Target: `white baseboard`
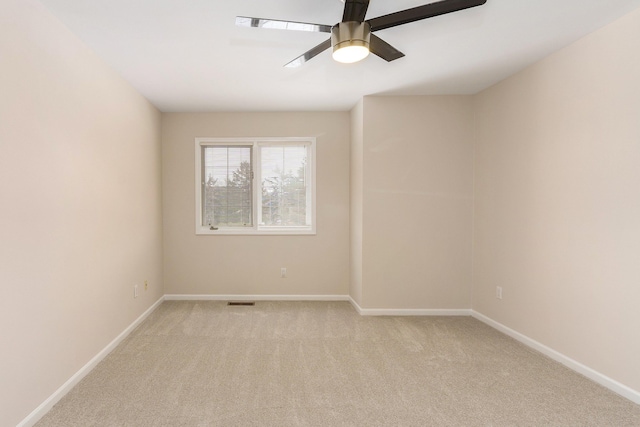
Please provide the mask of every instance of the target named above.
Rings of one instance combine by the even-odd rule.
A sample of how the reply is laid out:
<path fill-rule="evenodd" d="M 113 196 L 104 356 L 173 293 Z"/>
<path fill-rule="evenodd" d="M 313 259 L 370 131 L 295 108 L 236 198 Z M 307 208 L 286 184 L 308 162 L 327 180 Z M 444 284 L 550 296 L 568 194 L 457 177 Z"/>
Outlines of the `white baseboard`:
<path fill-rule="evenodd" d="M 640 404 L 640 392 L 622 384 L 540 343 L 480 313 L 470 309 L 363 309 L 350 295 L 202 295 L 180 294 L 166 294 L 150 307 L 110 343 L 68 380 L 46 400 L 17 425 L 17 427 L 30 427 L 34 425 L 63 397 L 160 305 L 165 300 L 195 300 L 278 301 L 349 301 L 360 315 L 367 316 L 472 316 L 482 322 L 528 346 L 637 404 Z"/>
<path fill-rule="evenodd" d="M 164 298 L 167 300 L 189 300 L 232 301 L 349 301 L 349 295 L 226 295 L 204 294 L 166 294 Z"/>
<path fill-rule="evenodd" d="M 59 388 L 54 393 L 17 425 L 17 427 L 30 427 L 34 425 L 61 399 L 110 353 L 121 342 L 164 301 L 164 297 L 162 297 L 157 301 L 131 324 L 101 351 L 95 356 Z"/>
<path fill-rule="evenodd" d="M 472 311 L 472 316 L 477 319 L 488 325 L 526 345 L 590 379 L 595 382 L 628 399 L 637 404 L 640 404 L 640 391 L 635 390 L 610 378 L 605 375 L 566 356 L 492 319 L 476 311 Z"/>
<path fill-rule="evenodd" d="M 472 309 L 370 309 L 362 308 L 353 298 L 349 297 L 349 300 L 359 314 L 363 316 L 471 316 Z"/>

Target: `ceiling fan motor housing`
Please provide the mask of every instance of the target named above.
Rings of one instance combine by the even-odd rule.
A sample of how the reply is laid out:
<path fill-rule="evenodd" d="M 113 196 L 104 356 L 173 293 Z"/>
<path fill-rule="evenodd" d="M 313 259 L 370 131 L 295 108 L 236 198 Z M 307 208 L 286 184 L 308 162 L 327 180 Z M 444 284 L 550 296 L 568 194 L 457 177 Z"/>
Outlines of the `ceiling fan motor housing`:
<path fill-rule="evenodd" d="M 368 22 L 346 21 L 348 22 L 341 22 L 332 27 L 331 34 L 331 41 L 333 48 L 333 58 L 341 62 L 355 62 L 362 59 L 368 55 L 370 42 L 370 26 Z M 357 51 L 361 52 L 359 58 L 351 60 L 352 56 L 343 57 L 349 51 Z"/>

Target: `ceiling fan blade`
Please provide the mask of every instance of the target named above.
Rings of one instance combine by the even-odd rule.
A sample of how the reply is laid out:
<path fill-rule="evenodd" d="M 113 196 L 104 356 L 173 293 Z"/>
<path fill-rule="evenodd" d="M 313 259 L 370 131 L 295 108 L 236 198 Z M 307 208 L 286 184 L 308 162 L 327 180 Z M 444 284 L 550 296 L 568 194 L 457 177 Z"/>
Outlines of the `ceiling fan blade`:
<path fill-rule="evenodd" d="M 285 65 L 285 67 L 293 68 L 294 67 L 298 67 L 305 63 L 314 57 L 327 49 L 331 47 L 331 41 L 332 40 L 328 39 L 306 52 L 302 55 L 296 58 Z"/>
<path fill-rule="evenodd" d="M 487 0 L 442 0 L 437 2 L 432 3 L 378 17 L 368 20 L 371 27 L 371 31 L 377 31 L 396 26 L 441 15 L 466 9 L 478 6 L 485 4 Z"/>
<path fill-rule="evenodd" d="M 370 52 L 389 62 L 402 57 L 405 56 L 404 54 L 380 38 L 373 34 L 370 34 Z"/>
<path fill-rule="evenodd" d="M 369 0 L 346 0 L 344 9 L 342 22 L 347 22 L 352 21 L 363 22 L 369 5 Z"/>
<path fill-rule="evenodd" d="M 331 33 L 331 26 L 320 24 L 298 22 L 258 18 L 239 16 L 237 16 L 235 22 L 237 26 L 252 27 L 301 31 L 318 32 Z"/>

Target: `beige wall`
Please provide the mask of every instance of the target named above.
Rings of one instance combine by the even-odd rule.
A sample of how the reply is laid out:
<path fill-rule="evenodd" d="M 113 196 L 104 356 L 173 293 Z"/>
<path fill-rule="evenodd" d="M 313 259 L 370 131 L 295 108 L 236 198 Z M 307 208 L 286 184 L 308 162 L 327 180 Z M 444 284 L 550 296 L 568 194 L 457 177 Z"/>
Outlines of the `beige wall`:
<path fill-rule="evenodd" d="M 115 338 L 163 294 L 161 270 L 160 113 L 97 58 L 35 0 L 4 0 L 0 14 L 0 282 L 2 292 L 0 303 L 0 426 L 16 425 Z M 151 288 L 134 300 L 133 287 L 147 279 Z"/>
<path fill-rule="evenodd" d="M 349 295 L 358 305 L 362 305 L 362 279 L 363 215 L 363 107 L 363 100 L 360 100 L 351 112 L 351 134 L 350 157 L 350 269 L 350 290 Z"/>
<path fill-rule="evenodd" d="M 163 202 L 165 247 L 164 258 L 165 290 L 169 294 L 322 295 L 347 295 L 349 291 L 349 112 L 311 113 L 240 113 L 164 114 L 162 130 L 163 148 Z M 312 136 L 317 138 L 317 236 L 217 236 L 195 235 L 194 142 L 195 137 L 253 137 L 257 136 L 271 137 L 284 136 Z M 280 278 L 280 267 L 287 267 L 287 278 Z"/>
<path fill-rule="evenodd" d="M 640 9 L 600 30 L 477 96 L 477 140 L 475 164 L 474 305 L 475 310 L 636 390 L 640 390 L 640 337 L 640 39 Z M 495 298 L 495 286 L 503 286 L 504 292 L 502 301 Z"/>
<path fill-rule="evenodd" d="M 365 97 L 363 103 L 362 195 L 352 194 L 352 198 L 362 197 L 362 307 L 369 309 L 380 308 L 403 309 L 471 309 L 471 260 L 473 168 L 473 98 L 466 96 L 411 97 Z"/>

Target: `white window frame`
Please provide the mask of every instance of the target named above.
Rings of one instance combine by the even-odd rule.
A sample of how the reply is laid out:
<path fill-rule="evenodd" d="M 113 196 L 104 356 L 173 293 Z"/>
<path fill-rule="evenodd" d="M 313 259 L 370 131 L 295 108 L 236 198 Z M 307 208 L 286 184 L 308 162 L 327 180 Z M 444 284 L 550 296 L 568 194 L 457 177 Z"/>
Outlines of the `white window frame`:
<path fill-rule="evenodd" d="M 316 235 L 316 137 L 288 137 L 268 138 L 264 137 L 244 138 L 225 138 L 197 137 L 195 141 L 195 205 L 196 214 L 195 229 L 196 235 Z M 202 152 L 202 147 L 215 145 L 228 146 L 252 146 L 251 158 L 254 175 L 252 186 L 252 227 L 221 227 L 211 231 L 210 227 L 202 224 L 202 189 L 204 184 L 202 180 L 202 169 L 203 165 Z M 311 226 L 285 226 L 281 227 L 260 225 L 261 208 L 262 204 L 261 177 L 261 147 L 272 146 L 301 145 L 309 145 L 309 161 L 307 171 L 307 177 L 311 182 L 311 207 L 307 211 L 307 215 L 310 220 Z"/>

